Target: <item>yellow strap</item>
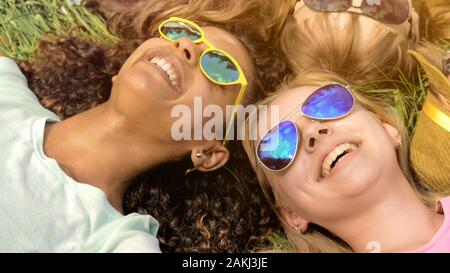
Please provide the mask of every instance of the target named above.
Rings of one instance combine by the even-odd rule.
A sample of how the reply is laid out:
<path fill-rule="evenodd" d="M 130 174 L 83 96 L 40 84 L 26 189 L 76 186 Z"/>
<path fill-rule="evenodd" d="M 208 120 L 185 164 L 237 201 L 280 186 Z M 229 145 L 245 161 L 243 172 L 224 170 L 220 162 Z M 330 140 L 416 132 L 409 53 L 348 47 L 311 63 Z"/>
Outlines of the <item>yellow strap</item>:
<path fill-rule="evenodd" d="M 431 102 L 429 98 L 427 98 L 424 104 L 422 109 L 423 113 L 424 113 L 436 123 L 449 132 L 450 132 L 450 117 L 439 109 Z"/>

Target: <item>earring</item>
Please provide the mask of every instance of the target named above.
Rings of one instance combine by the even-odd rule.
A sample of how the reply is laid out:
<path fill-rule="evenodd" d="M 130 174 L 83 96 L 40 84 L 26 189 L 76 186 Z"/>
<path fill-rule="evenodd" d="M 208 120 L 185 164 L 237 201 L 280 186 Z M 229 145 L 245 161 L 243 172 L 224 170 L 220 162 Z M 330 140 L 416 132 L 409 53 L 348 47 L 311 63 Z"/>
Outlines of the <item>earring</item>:
<path fill-rule="evenodd" d="M 296 233 L 298 234 L 302 234 L 303 232 L 303 231 L 300 225 L 297 225 L 293 227 Z"/>
<path fill-rule="evenodd" d="M 307 226 L 303 228 L 302 227 L 301 225 L 295 225 L 293 228 L 297 234 L 302 234 L 306 232 L 307 232 L 308 228 L 308 226 Z"/>

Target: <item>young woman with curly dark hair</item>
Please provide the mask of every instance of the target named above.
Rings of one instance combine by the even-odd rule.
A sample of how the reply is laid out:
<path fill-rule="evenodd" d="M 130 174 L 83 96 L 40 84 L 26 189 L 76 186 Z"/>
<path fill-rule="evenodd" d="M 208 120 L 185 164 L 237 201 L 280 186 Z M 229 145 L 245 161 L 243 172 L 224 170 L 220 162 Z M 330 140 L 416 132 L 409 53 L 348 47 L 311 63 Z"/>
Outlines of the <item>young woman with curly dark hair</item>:
<path fill-rule="evenodd" d="M 155 38 L 146 41 L 127 57 L 144 39 L 156 35 L 137 31 L 128 35 L 121 44 L 109 46 L 90 44 L 72 36 L 40 43 L 36 62 L 20 64 L 32 89 L 45 107 L 58 114 L 62 122 L 52 113 L 44 111 L 32 102 L 20 109 L 15 108 L 6 99 L 6 104 L 12 112 L 17 111 L 36 136 L 31 144 L 41 150 L 36 158 L 54 173 L 47 174 L 41 169 L 39 177 L 27 177 L 26 181 L 49 179 L 48 175 L 56 175 L 53 179 L 66 180 L 71 191 L 76 190 L 75 204 L 47 198 L 58 193 L 51 190 L 44 200 L 34 193 L 32 200 L 45 204 L 45 208 L 37 206 L 35 213 L 44 210 L 57 225 L 48 228 L 48 221 L 36 220 L 33 226 L 46 233 L 19 240 L 3 240 L 3 249 L 67 251 L 75 249 L 85 251 L 159 250 L 149 233 L 156 235 L 154 218 L 133 213 L 123 216 L 119 213 L 139 212 L 155 216 L 161 223 L 159 237 L 163 250 L 183 252 L 208 251 L 240 251 L 253 248 L 259 244 L 259 239 L 270 233 L 271 229 L 278 227 L 256 184 L 249 183 L 254 178 L 239 150 L 232 153 L 234 173 L 249 173 L 239 178 L 227 170 L 216 170 L 226 162 L 230 153 L 219 141 L 174 141 L 170 134 L 170 108 L 178 103 L 192 106 L 194 97 L 201 96 L 204 104 L 233 105 L 238 95 L 239 85 L 220 85 L 212 82 L 200 71 L 198 59 L 207 47 L 205 43 L 195 43 L 187 38 L 171 41 Z M 202 1 L 202 5 L 209 2 L 204 14 L 228 15 L 228 22 L 202 18 L 202 28 L 211 44 L 233 56 L 249 83 L 243 103 L 257 98 L 256 91 L 268 86 L 268 80 L 275 84 L 284 66 L 274 58 L 269 64 L 270 50 L 263 52 L 264 38 L 243 23 L 240 27 L 238 19 L 257 6 L 248 4 L 245 11 L 214 5 L 219 1 Z M 128 8 L 143 18 L 139 23 L 155 26 L 161 22 L 152 17 L 159 6 L 136 10 L 134 6 Z M 171 14 L 193 20 L 192 7 L 199 7 L 201 1 L 180 1 L 179 9 Z M 67 236 L 55 236 L 55 228 L 72 231 L 72 244 L 67 244 Z M 12 230 L 16 220 L 12 209 L 2 235 Z M 17 78 L 22 77 L 9 60 L 2 58 L 5 71 L 13 71 Z M 193 164 L 199 171 L 215 171 L 207 176 L 197 173 L 183 174 Z M 7 180 L 15 180 L 14 176 L 7 177 L 9 163 L 1 168 Z M 7 144 L 20 137 L 12 134 L 1 141 Z M 25 86 L 10 86 L 22 90 L 24 97 L 31 97 Z M 53 238 L 44 248 L 36 238 L 45 239 Z M 176 165 L 163 165 L 177 160 L 184 160 Z M 52 208 L 57 208 L 61 212 L 52 216 Z M 6 74 L 1 79 L 6 83 L 9 78 Z M 191 154 L 192 164 L 185 160 Z M 82 219 L 91 219 L 90 226 Z M 4 205 L 13 209 L 12 203 Z M 137 177 L 149 169 L 153 170 Z M 87 184 L 71 182 L 82 181 Z"/>

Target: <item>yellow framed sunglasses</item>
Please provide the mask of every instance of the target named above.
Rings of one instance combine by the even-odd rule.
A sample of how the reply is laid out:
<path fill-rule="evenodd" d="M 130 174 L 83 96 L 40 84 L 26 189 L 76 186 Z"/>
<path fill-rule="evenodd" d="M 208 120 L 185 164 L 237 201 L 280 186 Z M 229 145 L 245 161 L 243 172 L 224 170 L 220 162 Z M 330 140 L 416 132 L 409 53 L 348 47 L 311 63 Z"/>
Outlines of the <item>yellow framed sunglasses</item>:
<path fill-rule="evenodd" d="M 171 17 L 159 24 L 159 31 L 162 38 L 172 42 L 182 38 L 187 38 L 196 44 L 204 43 L 208 47 L 201 55 L 199 59 L 199 66 L 204 75 L 212 82 L 219 85 L 231 85 L 240 84 L 240 90 L 234 104 L 232 113 L 231 120 L 227 127 L 223 143 L 224 145 L 226 143 L 227 137 L 231 129 L 238 105 L 240 104 L 246 90 L 248 83 L 242 69 L 237 61 L 228 53 L 215 47 L 208 41 L 202 28 L 190 20 L 176 17 Z"/>

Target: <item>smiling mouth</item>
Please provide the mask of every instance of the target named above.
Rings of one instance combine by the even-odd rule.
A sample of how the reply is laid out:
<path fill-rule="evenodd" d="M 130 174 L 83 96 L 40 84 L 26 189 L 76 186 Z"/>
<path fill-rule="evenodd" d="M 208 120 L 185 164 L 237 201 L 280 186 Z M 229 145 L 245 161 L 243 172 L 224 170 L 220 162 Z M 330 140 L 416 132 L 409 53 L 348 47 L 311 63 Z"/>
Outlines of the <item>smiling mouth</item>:
<path fill-rule="evenodd" d="M 352 143 L 345 143 L 339 145 L 335 148 L 328 154 L 326 156 L 324 160 L 323 161 L 321 169 L 321 178 L 326 178 L 330 173 L 335 166 L 345 157 L 352 152 L 353 152 L 359 148 L 360 147 L 356 144 Z"/>
<path fill-rule="evenodd" d="M 179 87 L 179 76 L 178 76 L 174 67 L 168 60 L 163 57 L 159 56 L 154 56 L 156 57 L 152 57 L 149 61 L 152 63 L 164 72 L 168 79 L 171 85 L 177 88 Z"/>

